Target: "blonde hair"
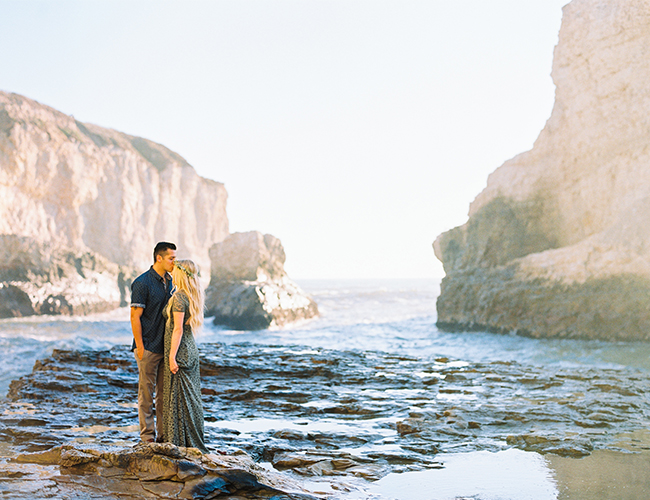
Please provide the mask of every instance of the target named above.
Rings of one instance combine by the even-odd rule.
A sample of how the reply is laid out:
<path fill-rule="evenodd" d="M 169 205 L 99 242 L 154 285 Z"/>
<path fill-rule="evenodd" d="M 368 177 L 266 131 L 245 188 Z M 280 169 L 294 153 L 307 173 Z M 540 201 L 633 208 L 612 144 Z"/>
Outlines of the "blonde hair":
<path fill-rule="evenodd" d="M 203 324 L 205 296 L 199 280 L 199 268 L 194 262 L 188 259 L 182 260 L 174 260 L 174 267 L 172 273 L 172 277 L 175 288 L 174 296 L 181 290 L 189 297 L 189 324 L 193 333 L 197 333 Z M 167 306 L 167 314 L 169 318 L 172 314 L 171 309 L 173 295 Z"/>

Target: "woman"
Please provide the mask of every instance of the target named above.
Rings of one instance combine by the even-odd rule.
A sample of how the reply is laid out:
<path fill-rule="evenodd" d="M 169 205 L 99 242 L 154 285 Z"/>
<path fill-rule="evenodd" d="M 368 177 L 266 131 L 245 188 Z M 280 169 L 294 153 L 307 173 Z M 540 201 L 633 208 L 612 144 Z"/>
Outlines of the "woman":
<path fill-rule="evenodd" d="M 166 320 L 164 346 L 165 374 L 163 388 L 163 412 L 164 440 L 179 446 L 197 448 L 203 452 L 208 452 L 204 442 L 204 423 L 200 384 L 200 369 L 198 349 L 193 336 L 203 324 L 204 294 L 198 278 L 199 271 L 197 265 L 192 260 L 175 260 L 172 275 L 175 290 L 163 314 Z"/>

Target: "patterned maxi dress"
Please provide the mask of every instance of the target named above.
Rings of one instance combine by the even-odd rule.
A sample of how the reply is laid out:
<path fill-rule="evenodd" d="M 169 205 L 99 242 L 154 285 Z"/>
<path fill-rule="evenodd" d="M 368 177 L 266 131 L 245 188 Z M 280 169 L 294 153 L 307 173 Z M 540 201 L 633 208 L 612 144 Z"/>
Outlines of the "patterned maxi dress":
<path fill-rule="evenodd" d="M 167 308 L 162 312 L 166 320 L 164 344 L 164 360 L 165 366 L 163 390 L 163 412 L 164 440 L 183 447 L 194 447 L 204 452 L 208 452 L 204 443 L 204 420 L 201 396 L 199 355 L 197 346 L 189 323 L 189 297 L 182 291 L 177 291 L 171 299 L 171 315 L 167 315 Z M 169 356 L 174 325 L 173 312 L 184 312 L 184 320 L 183 333 L 176 357 L 179 369 L 175 375 L 170 370 Z"/>

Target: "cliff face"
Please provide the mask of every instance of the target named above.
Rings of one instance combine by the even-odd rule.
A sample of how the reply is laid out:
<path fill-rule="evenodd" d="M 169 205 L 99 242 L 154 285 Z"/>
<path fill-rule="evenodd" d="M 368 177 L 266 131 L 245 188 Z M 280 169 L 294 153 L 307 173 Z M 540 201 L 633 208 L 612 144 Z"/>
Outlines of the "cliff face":
<path fill-rule="evenodd" d="M 42 304 L 33 292 L 26 289 L 28 282 L 39 289 L 64 277 L 71 279 L 62 293 L 69 298 L 87 296 L 91 303 L 94 292 L 83 285 L 88 283 L 87 271 L 96 271 L 113 284 L 111 291 L 105 290 L 112 306 L 124 300 L 124 284 L 118 284 L 118 276 L 146 270 L 152 262 L 152 250 L 157 241 L 165 240 L 177 243 L 179 256 L 193 258 L 207 271 L 210 266 L 209 248 L 229 235 L 226 208 L 227 192 L 222 184 L 200 177 L 183 158 L 163 146 L 145 139 L 77 121 L 72 117 L 19 95 L 0 92 L 0 234 L 20 242 L 16 252 L 7 249 L 14 257 L 12 263 L 0 264 L 0 293 L 15 298 L 19 295 L 16 286 L 30 295 L 36 313 L 41 312 Z M 31 248 L 29 252 L 47 256 L 38 260 L 37 271 L 32 264 L 31 282 L 21 266 L 20 248 Z M 79 312 L 104 308 L 105 306 L 71 308 Z M 73 263 L 69 273 L 61 262 Z M 90 261 L 96 262 L 88 268 L 83 266 Z"/>
<path fill-rule="evenodd" d="M 223 184 L 200 177 L 183 158 L 163 146 L 147 140 L 78 121 L 71 117 L 19 95 L 0 92 L 0 234 L 14 234 L 65 247 L 89 249 L 114 263 L 145 268 L 151 264 L 153 246 L 160 240 L 174 241 L 179 247 L 179 254 L 189 256 L 208 269 L 210 262 L 208 252 L 211 245 L 227 237 L 226 192 Z"/>
<path fill-rule="evenodd" d="M 556 101 L 551 116 L 532 149 L 505 163 L 490 176 L 487 186 L 471 205 L 468 223 L 439 236 L 434 245 L 436 256 L 443 262 L 446 273 L 438 303 L 439 325 L 444 328 L 487 329 L 519 332 L 535 336 L 596 337 L 610 339 L 650 339 L 650 326 L 650 192 L 650 2 L 646 0 L 574 0 L 564 8 L 558 46 L 555 50 L 552 74 L 556 87 Z"/>

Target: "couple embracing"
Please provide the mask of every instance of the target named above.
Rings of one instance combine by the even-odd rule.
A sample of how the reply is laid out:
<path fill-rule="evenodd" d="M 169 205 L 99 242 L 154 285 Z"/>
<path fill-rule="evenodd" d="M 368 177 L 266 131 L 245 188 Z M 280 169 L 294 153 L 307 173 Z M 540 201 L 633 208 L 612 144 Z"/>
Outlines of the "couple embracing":
<path fill-rule="evenodd" d="M 204 295 L 200 284 L 198 267 L 192 260 L 176 260 L 176 245 L 168 242 L 158 242 L 153 251 L 154 263 L 149 270 L 134 280 L 131 287 L 131 323 L 134 339 L 132 347 L 139 369 L 138 410 L 141 442 L 169 442 L 179 446 L 197 448 L 203 452 L 208 452 L 204 440 L 204 421 L 201 397 L 199 355 L 194 336 L 203 323 Z M 155 397 L 155 427 L 154 422 L 154 393 Z"/>

